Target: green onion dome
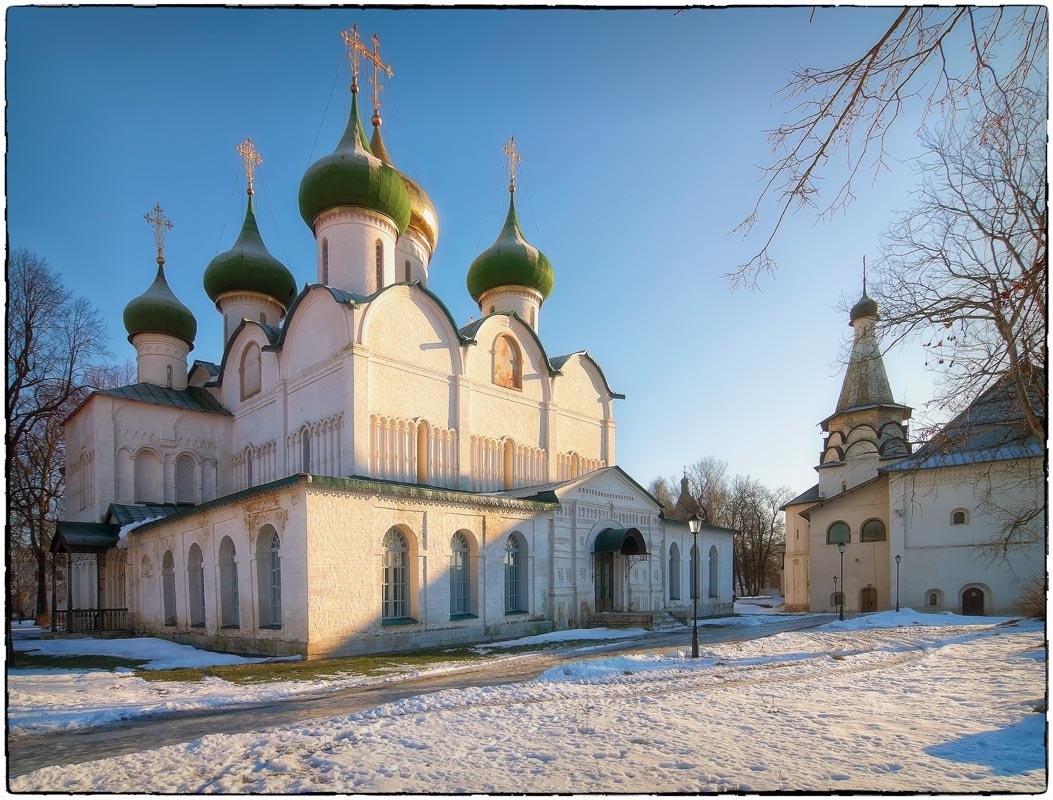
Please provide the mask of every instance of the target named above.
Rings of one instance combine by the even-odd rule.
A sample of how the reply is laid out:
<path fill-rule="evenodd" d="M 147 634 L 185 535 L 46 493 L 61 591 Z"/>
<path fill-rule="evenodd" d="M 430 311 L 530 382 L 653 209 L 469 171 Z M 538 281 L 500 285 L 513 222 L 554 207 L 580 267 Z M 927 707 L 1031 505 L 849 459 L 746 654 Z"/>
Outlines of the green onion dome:
<path fill-rule="evenodd" d="M 334 153 L 319 160 L 309 167 L 301 182 L 299 192 L 299 208 L 303 219 L 313 229 L 314 221 L 319 214 L 333 207 L 357 206 L 374 210 L 392 219 L 401 235 L 410 221 L 410 199 L 400 174 L 393 167 L 384 163 L 371 152 L 359 119 L 356 94 L 352 95 L 352 109 L 346 129 Z"/>
<path fill-rule="evenodd" d="M 257 292 L 273 299 L 284 308 L 288 309 L 296 293 L 296 282 L 288 268 L 269 253 L 261 237 L 254 214 L 253 200 L 250 193 L 243 226 L 233 248 L 216 256 L 206 268 L 203 279 L 204 289 L 212 301 L 216 302 L 221 295 L 228 292 L 243 291 Z"/>
<path fill-rule="evenodd" d="M 504 226 L 495 243 L 472 262 L 467 275 L 467 287 L 471 295 L 477 302 L 486 291 L 501 286 L 521 286 L 534 289 L 547 299 L 554 285 L 554 270 L 546 256 L 526 241 L 519 224 L 514 204 L 514 194 L 510 194 L 509 210 Z"/>
<path fill-rule="evenodd" d="M 150 287 L 142 294 L 130 301 L 124 310 L 123 319 L 130 340 L 137 333 L 160 333 L 175 336 L 187 342 L 192 349 L 197 330 L 196 320 L 191 311 L 177 299 L 167 283 L 163 267 L 163 260 L 159 259 L 157 275 Z"/>
<path fill-rule="evenodd" d="M 408 227 L 418 232 L 428 243 L 433 253 L 437 245 L 439 230 L 437 213 L 434 206 L 425 192 L 416 182 L 403 173 L 399 172 L 410 199 L 411 212 Z M 397 170 L 384 145 L 380 131 L 380 127 L 375 118 L 373 135 L 370 141 L 371 150 L 381 161 Z"/>
<path fill-rule="evenodd" d="M 879 318 L 877 302 L 872 299 L 864 292 L 863 296 L 860 299 L 852 308 L 850 312 L 850 321 L 854 322 L 859 319 L 865 317 Z"/>

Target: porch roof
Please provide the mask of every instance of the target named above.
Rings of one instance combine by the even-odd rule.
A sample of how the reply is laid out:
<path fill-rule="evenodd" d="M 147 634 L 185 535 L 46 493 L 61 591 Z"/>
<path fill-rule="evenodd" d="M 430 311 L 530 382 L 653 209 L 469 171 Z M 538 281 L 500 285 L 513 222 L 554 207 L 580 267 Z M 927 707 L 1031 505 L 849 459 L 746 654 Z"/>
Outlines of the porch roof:
<path fill-rule="evenodd" d="M 70 552 L 74 550 L 92 550 L 116 547 L 120 526 L 103 523 L 60 521 L 57 524 L 56 535 L 53 539 L 50 548 L 50 552 Z"/>
<path fill-rule="evenodd" d="M 648 555 L 646 540 L 637 528 L 610 528 L 599 533 L 596 538 L 593 553 L 618 552 L 628 555 Z"/>

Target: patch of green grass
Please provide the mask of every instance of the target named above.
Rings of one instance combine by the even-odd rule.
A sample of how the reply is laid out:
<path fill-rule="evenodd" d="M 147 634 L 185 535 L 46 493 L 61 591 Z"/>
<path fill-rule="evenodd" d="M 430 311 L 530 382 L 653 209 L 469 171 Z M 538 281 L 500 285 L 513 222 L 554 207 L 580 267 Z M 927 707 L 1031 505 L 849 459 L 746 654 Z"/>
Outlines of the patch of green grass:
<path fill-rule="evenodd" d="M 99 655 L 50 655 L 34 653 L 16 652 L 13 663 L 9 664 L 9 668 L 22 669 L 38 669 L 47 668 L 70 669 L 94 669 L 111 670 L 118 667 L 136 668 L 148 663 L 146 659 L 131 659 L 113 656 Z"/>
<path fill-rule="evenodd" d="M 831 658 L 835 660 L 842 661 L 846 659 L 845 655 L 840 653 L 836 653 L 831 655 Z"/>
<path fill-rule="evenodd" d="M 353 676 L 378 676 L 423 668 L 435 664 L 449 662 L 468 662 L 488 657 L 469 648 L 455 648 L 443 650 L 430 650 L 396 654 L 366 655 L 310 661 L 280 661 L 223 666 L 161 670 L 136 670 L 136 676 L 151 681 L 199 681 L 213 676 L 237 684 L 250 684 L 281 681 L 302 681 Z"/>

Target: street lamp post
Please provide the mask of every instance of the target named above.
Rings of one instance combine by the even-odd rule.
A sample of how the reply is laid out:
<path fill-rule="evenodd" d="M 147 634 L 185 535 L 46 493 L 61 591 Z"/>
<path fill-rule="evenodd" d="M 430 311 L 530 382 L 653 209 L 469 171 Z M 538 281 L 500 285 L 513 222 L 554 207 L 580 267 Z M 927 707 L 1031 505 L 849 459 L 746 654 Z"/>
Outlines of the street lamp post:
<path fill-rule="evenodd" d="M 840 558 L 841 591 L 839 595 L 840 604 L 839 609 L 839 620 L 844 621 L 844 590 L 843 569 L 845 546 L 845 542 L 841 542 L 837 545 L 840 556 Z"/>
<path fill-rule="evenodd" d="M 896 567 L 896 612 L 900 612 L 900 564 L 902 556 L 898 553 L 895 557 Z"/>
<path fill-rule="evenodd" d="M 835 605 L 839 607 L 840 605 L 840 596 L 838 593 L 838 577 L 834 575 L 833 582 L 835 591 L 834 592 Z"/>
<path fill-rule="evenodd" d="M 698 546 L 698 537 L 703 521 L 702 517 L 696 514 L 688 520 L 689 529 L 693 537 L 694 547 L 692 553 L 692 573 L 693 623 L 692 646 L 692 658 L 699 659 L 698 622 L 698 602 L 701 562 Z"/>

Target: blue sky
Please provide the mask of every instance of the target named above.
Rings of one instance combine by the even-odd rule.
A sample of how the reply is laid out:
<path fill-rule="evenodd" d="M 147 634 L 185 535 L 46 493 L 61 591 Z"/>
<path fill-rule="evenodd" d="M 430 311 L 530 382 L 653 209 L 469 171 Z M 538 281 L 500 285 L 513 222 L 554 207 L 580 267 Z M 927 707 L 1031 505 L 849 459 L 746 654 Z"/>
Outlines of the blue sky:
<path fill-rule="evenodd" d="M 831 66 L 859 53 L 891 19 L 894 9 L 821 8 L 809 24 L 810 7 L 717 9 L 688 11 L 330 10 L 87 8 L 14 8 L 7 10 L 8 241 L 44 256 L 74 291 L 91 299 L 106 314 L 116 359 L 134 358 L 120 319 L 124 305 L 150 283 L 155 268 L 151 230 L 141 217 L 158 201 L 175 224 L 166 247 L 168 281 L 200 322 L 194 357 L 219 361 L 222 321 L 202 290 L 201 275 L 212 257 L 231 246 L 243 216 L 244 183 L 235 144 L 251 136 L 265 159 L 257 178 L 258 220 L 269 250 L 291 268 L 300 285 L 314 278 L 314 241 L 297 210 L 297 186 L 308 164 L 334 148 L 347 118 L 349 71 L 339 32 L 353 23 L 382 38 L 382 54 L 396 70 L 384 96 L 385 139 L 394 161 L 423 185 L 438 209 L 442 234 L 431 268 L 431 285 L 462 323 L 478 312 L 463 284 L 470 260 L 493 241 L 503 221 L 507 200 L 502 144 L 514 133 L 523 155 L 517 202 L 527 237 L 546 252 L 556 269 L 556 286 L 540 317 L 542 339 L 551 355 L 589 348 L 615 388 L 628 396 L 618 406 L 618 462 L 643 483 L 708 454 L 724 458 L 731 470 L 799 491 L 814 483 L 820 440 L 817 423 L 833 411 L 840 385 L 840 361 L 850 330 L 840 303 L 859 296 L 861 257 L 876 258 L 881 233 L 907 205 L 916 180 L 907 159 L 918 152 L 914 125 L 897 128 L 888 145 L 899 159 L 875 181 L 860 180 L 857 202 L 843 215 L 816 225 L 808 213 L 789 220 L 775 248 L 780 270 L 756 291 L 732 291 L 723 275 L 752 254 L 754 242 L 729 233 L 752 206 L 769 152 L 764 131 L 783 120 L 784 103 L 774 95 L 797 65 Z M 892 350 L 885 361 L 896 398 L 920 408 L 933 390 L 917 344 Z"/>

